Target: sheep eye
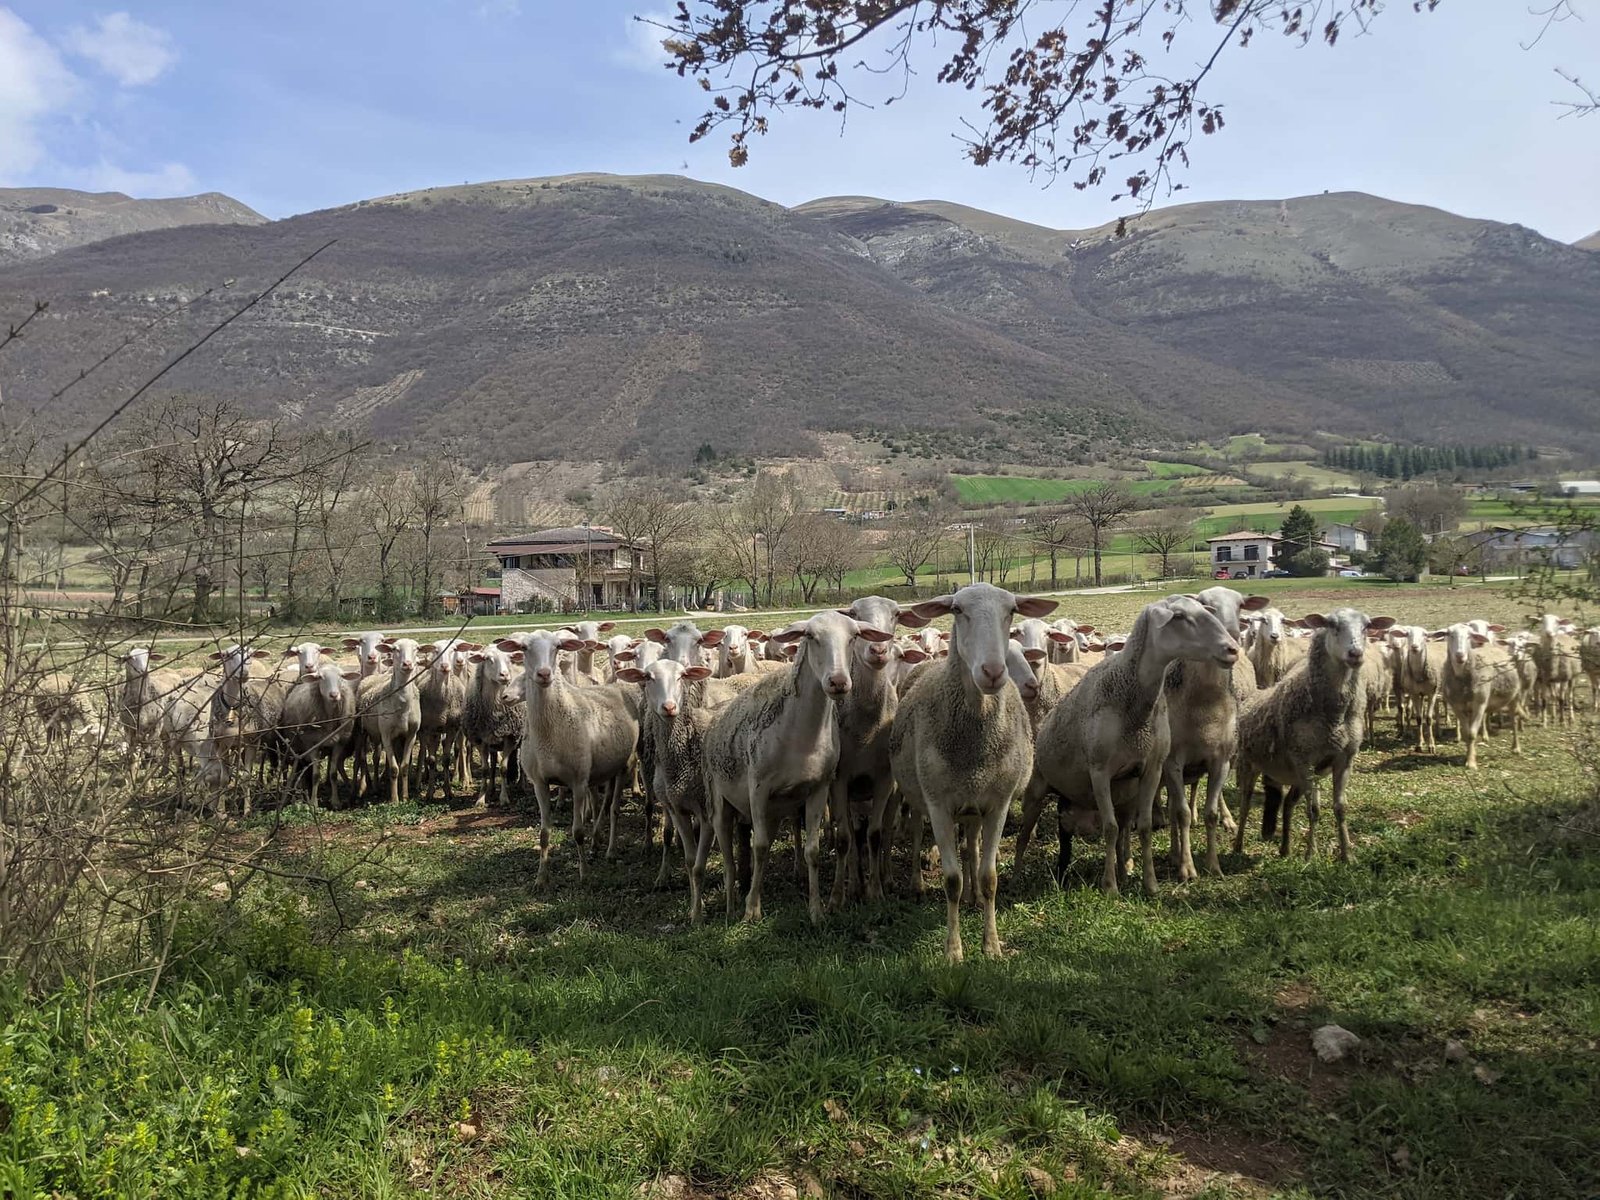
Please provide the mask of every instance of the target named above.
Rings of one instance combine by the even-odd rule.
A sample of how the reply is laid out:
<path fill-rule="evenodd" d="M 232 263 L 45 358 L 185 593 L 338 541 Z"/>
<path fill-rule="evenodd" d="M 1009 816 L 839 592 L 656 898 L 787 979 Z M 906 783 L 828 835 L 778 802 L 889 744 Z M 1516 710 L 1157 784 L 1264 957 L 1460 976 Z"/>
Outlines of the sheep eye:
<path fill-rule="evenodd" d="M 950 609 L 950 614 L 953 616 L 961 615 L 962 609 L 958 606 L 952 605 Z"/>

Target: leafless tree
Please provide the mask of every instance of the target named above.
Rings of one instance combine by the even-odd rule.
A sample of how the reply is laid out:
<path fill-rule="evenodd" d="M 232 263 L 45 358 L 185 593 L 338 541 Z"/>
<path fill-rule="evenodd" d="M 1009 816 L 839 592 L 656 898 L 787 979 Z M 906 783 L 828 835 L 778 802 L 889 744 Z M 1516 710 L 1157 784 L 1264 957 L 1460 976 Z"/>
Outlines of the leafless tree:
<path fill-rule="evenodd" d="M 420 612 L 425 617 L 434 615 L 438 608 L 435 583 L 435 534 L 438 529 L 460 520 L 469 483 L 467 473 L 462 465 L 448 458 L 430 456 L 407 474 L 414 527 L 420 538 Z M 443 567 L 438 573 L 442 583 Z"/>
<path fill-rule="evenodd" d="M 1159 558 L 1161 577 L 1172 577 L 1172 555 L 1191 547 L 1194 540 L 1197 515 L 1192 509 L 1172 508 L 1149 513 L 1132 525 L 1131 530 L 1135 543 L 1140 550 Z"/>
<path fill-rule="evenodd" d="M 657 578 L 656 609 L 662 611 L 661 582 L 663 560 L 672 560 L 683 542 L 697 527 L 698 515 L 678 483 L 660 478 L 646 478 L 631 481 L 614 492 L 606 502 L 606 519 L 620 538 L 646 546 L 650 557 L 652 574 Z M 641 595 L 639 555 L 630 555 L 629 593 L 636 608 Z"/>
<path fill-rule="evenodd" d="M 1102 561 L 1104 549 L 1109 540 L 1109 534 L 1135 507 L 1134 497 L 1125 484 L 1117 481 L 1107 481 L 1073 494 L 1065 502 L 1066 510 L 1082 521 L 1089 534 L 1089 546 L 1092 552 L 1095 586 L 1101 586 L 1103 581 Z"/>
<path fill-rule="evenodd" d="M 915 587 L 917 573 L 934 557 L 940 546 L 949 536 L 948 527 L 954 518 L 953 510 L 938 501 L 922 505 L 913 505 L 901 510 L 887 528 L 883 542 L 886 560 L 903 574 L 908 587 Z"/>

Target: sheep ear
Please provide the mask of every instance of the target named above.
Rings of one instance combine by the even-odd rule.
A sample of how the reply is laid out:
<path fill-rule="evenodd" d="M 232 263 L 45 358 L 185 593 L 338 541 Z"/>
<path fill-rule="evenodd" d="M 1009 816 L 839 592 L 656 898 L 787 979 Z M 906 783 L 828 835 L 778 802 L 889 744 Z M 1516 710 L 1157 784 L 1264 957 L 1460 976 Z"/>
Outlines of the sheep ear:
<path fill-rule="evenodd" d="M 687 668 L 681 672 L 681 678 L 692 682 L 702 680 L 711 676 L 713 671 L 709 668 L 701 665 Z"/>
<path fill-rule="evenodd" d="M 1017 614 L 1027 618 L 1041 618 L 1054 611 L 1060 602 L 1042 597 L 1017 597 L 1015 604 L 1015 610 Z"/>
<path fill-rule="evenodd" d="M 1096 627 L 1091 624 L 1080 624 L 1075 627 L 1076 632 L 1088 634 L 1096 632 Z"/>
<path fill-rule="evenodd" d="M 843 608 L 836 608 L 835 610 L 838 614 L 855 619 L 856 615 L 854 611 L 854 605 Z"/>
<path fill-rule="evenodd" d="M 360 647 L 360 640 L 356 638 L 344 638 L 342 642 L 343 647 L 349 649 L 355 649 Z M 293 651 L 288 652 L 293 654 Z"/>
<path fill-rule="evenodd" d="M 300 651 L 296 650 L 292 645 L 282 653 L 285 658 L 296 658 L 300 657 Z"/>
<path fill-rule="evenodd" d="M 919 649 L 911 648 L 907 648 L 900 651 L 900 655 L 904 661 L 914 664 L 926 661 L 929 657 L 926 652 Z"/>
<path fill-rule="evenodd" d="M 153 662 L 160 661 L 165 661 L 167 656 L 164 654 L 152 651 L 147 656 L 147 661 Z"/>
<path fill-rule="evenodd" d="M 631 667 L 619 669 L 616 673 L 616 677 L 620 680 L 632 683 L 645 683 L 649 678 L 646 672 Z"/>
<path fill-rule="evenodd" d="M 1308 613 L 1296 621 L 1285 620 L 1284 625 L 1294 624 L 1304 628 L 1319 629 L 1326 627 L 1329 623 L 1322 614 Z"/>
<path fill-rule="evenodd" d="M 506 638 L 495 641 L 495 646 L 499 649 L 508 653 L 521 651 L 523 647 L 521 642 L 515 639 Z"/>
<path fill-rule="evenodd" d="M 1020 629 L 1012 628 L 1009 632 L 1009 636 L 1011 640 L 1016 640 L 1020 641 L 1021 637 Z"/>
<path fill-rule="evenodd" d="M 706 647 L 713 647 L 718 645 L 724 640 L 725 634 L 725 630 L 717 629 L 706 632 L 700 636 L 699 644 Z"/>
<path fill-rule="evenodd" d="M 1044 660 L 1047 656 L 1045 651 L 1035 648 L 1023 650 L 1024 658 L 1031 664 L 1036 664 Z"/>
<path fill-rule="evenodd" d="M 750 640 L 758 642 L 765 642 L 769 639 L 769 635 L 764 631 L 754 630 L 749 632 L 748 636 Z"/>
<path fill-rule="evenodd" d="M 1048 640 L 1059 643 L 1068 644 L 1076 642 L 1076 637 L 1072 634 L 1057 630 L 1051 629 L 1046 635 Z"/>
<path fill-rule="evenodd" d="M 644 635 L 647 640 L 661 644 L 665 644 L 668 640 L 666 633 L 662 630 L 658 628 L 651 628 L 646 630 Z"/>
<path fill-rule="evenodd" d="M 255 650 L 250 654 L 249 658 L 256 660 L 265 659 L 270 657 L 270 653 L 265 650 Z"/>
<path fill-rule="evenodd" d="M 1490 639 L 1486 635 L 1473 633 L 1471 636 L 1472 645 L 1479 647 L 1489 644 Z"/>
<path fill-rule="evenodd" d="M 1499 624 L 1491 624 L 1487 626 L 1489 631 L 1496 633 L 1504 632 L 1507 628 L 1503 625 Z"/>
<path fill-rule="evenodd" d="M 929 622 L 929 618 L 920 615 L 913 610 L 903 609 L 897 613 L 896 620 L 898 624 L 910 628 L 920 628 L 926 626 Z"/>
<path fill-rule="evenodd" d="M 1436 641 L 1446 639 L 1449 635 L 1447 630 L 1435 630 L 1430 632 L 1426 635 L 1429 640 Z"/>
<path fill-rule="evenodd" d="M 515 664 L 519 664 L 523 663 L 524 659 L 523 651 L 520 649 L 510 655 L 510 660 Z"/>
<path fill-rule="evenodd" d="M 637 657 L 633 649 L 617 653 L 614 657 L 614 661 L 619 662 L 626 662 L 635 661 Z"/>
<path fill-rule="evenodd" d="M 786 645 L 796 642 L 807 635 L 808 630 L 804 623 L 797 623 L 774 635 L 773 640 Z"/>
<path fill-rule="evenodd" d="M 1385 630 L 1390 628 L 1396 624 L 1396 618 L 1385 616 L 1379 616 L 1370 619 L 1368 625 L 1369 629 Z"/>
<path fill-rule="evenodd" d="M 1252 595 L 1245 598 L 1241 603 L 1241 610 L 1248 611 L 1255 611 L 1269 607 L 1272 601 L 1269 597 L 1258 595 Z"/>
<path fill-rule="evenodd" d="M 954 603 L 954 594 L 947 594 L 912 606 L 909 611 L 912 615 L 921 618 L 923 625 L 936 618 L 948 615 L 951 611 Z"/>
<path fill-rule="evenodd" d="M 599 626 L 599 631 L 604 632 L 615 628 L 615 621 L 604 621 Z"/>
<path fill-rule="evenodd" d="M 485 654 L 474 652 L 469 655 L 469 661 L 476 663 L 482 663 L 485 659 Z"/>
<path fill-rule="evenodd" d="M 874 643 L 881 643 L 893 640 L 893 635 L 871 626 L 860 626 L 857 630 L 857 636 Z"/>
<path fill-rule="evenodd" d="M 565 651 L 572 652 L 581 651 L 588 647 L 589 643 L 575 637 L 568 637 L 560 640 L 557 644 L 560 649 Z"/>
<path fill-rule="evenodd" d="M 585 640 L 583 644 L 584 649 L 591 651 L 597 651 L 603 648 L 603 643 L 597 640 Z"/>
<path fill-rule="evenodd" d="M 206 656 L 211 660 L 220 661 L 223 656 L 221 652 L 214 652 Z"/>

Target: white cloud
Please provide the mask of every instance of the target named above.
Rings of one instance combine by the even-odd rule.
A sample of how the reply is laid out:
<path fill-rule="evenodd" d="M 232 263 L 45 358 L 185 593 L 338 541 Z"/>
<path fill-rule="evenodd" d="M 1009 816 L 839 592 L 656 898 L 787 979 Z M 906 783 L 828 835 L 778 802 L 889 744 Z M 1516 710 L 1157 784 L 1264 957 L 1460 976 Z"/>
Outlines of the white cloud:
<path fill-rule="evenodd" d="M 663 73 L 667 55 L 660 44 L 669 34 L 662 26 L 670 26 L 673 19 L 670 13 L 662 11 L 650 11 L 626 18 L 626 39 L 624 44 L 613 51 L 612 58 L 618 64 L 643 71 Z"/>
<path fill-rule="evenodd" d="M 136 198 L 162 198 L 195 194 L 198 189 L 196 178 L 188 167 L 180 163 L 167 163 L 151 171 L 128 170 L 103 159 L 93 166 L 65 171 L 66 181 L 84 190 L 121 192 Z"/>
<path fill-rule="evenodd" d="M 23 175 L 45 158 L 38 127 L 47 117 L 69 105 L 78 91 L 77 81 L 55 50 L 9 9 L 0 7 L 0 184 Z"/>
<path fill-rule="evenodd" d="M 171 36 L 164 31 L 139 21 L 126 12 L 118 12 L 100 17 L 95 27 L 77 26 L 68 31 L 63 43 L 69 51 L 92 61 L 121 85 L 130 87 L 148 84 L 160 77 L 178 58 Z"/>

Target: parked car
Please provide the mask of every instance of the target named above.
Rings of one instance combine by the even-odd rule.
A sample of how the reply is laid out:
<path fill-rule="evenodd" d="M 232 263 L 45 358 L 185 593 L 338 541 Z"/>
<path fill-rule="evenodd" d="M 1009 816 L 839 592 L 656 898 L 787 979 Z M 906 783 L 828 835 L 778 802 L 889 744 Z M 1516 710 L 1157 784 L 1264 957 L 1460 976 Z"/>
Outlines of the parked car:
<path fill-rule="evenodd" d="M 1243 570 L 1235 570 L 1231 577 L 1234 580 L 1244 580 L 1251 577 L 1247 571 Z"/>
<path fill-rule="evenodd" d="M 1366 577 L 1366 573 L 1360 569 L 1352 568 L 1348 568 L 1339 571 L 1339 577 L 1346 578 L 1358 579 Z"/>
<path fill-rule="evenodd" d="M 1282 569 L 1272 569 L 1262 573 L 1262 578 L 1287 578 L 1292 577 L 1292 572 Z"/>
<path fill-rule="evenodd" d="M 1228 568 L 1220 568 L 1214 572 L 1213 578 L 1217 580 L 1226 580 L 1231 578 Z"/>

